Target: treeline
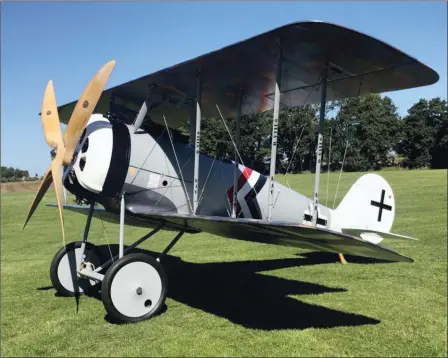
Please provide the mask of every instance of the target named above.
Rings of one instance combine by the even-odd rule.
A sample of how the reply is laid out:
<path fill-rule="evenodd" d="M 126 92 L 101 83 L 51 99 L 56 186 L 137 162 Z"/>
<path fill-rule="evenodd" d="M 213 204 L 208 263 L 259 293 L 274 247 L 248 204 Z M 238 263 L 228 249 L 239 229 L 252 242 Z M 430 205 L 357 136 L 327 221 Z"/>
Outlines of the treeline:
<path fill-rule="evenodd" d="M 397 112 L 397 108 L 389 97 L 382 97 L 376 93 L 361 97 L 341 100 L 327 104 L 326 120 L 324 130 L 323 157 L 323 169 L 339 170 L 344 161 L 343 171 L 358 171 L 379 170 L 386 167 L 395 166 L 410 168 L 447 168 L 448 134 L 447 101 L 440 98 L 421 99 L 409 109 L 407 115 L 401 118 Z M 278 134 L 277 172 L 295 173 L 315 170 L 319 105 L 309 105 L 303 107 L 287 108 L 280 111 Z M 241 118 L 241 135 L 240 154 L 244 164 L 263 173 L 269 173 L 272 124 L 272 111 Z M 204 118 L 201 124 L 201 151 L 219 159 L 234 159 L 233 145 L 221 118 Z M 226 119 L 226 124 L 234 139 L 235 133 L 235 119 Z M 181 133 L 188 134 L 188 130 L 184 128 Z M 329 152 L 331 139 L 331 152 Z"/>
<path fill-rule="evenodd" d="M 448 168 L 448 126 L 447 101 L 437 97 L 429 100 L 421 99 L 411 107 L 403 118 L 398 115 L 397 108 L 389 97 L 381 97 L 378 93 L 365 96 L 341 100 L 328 103 L 324 131 L 322 170 L 339 170 L 344 162 L 343 171 L 360 171 L 379 170 L 386 167 L 397 166 L 408 168 L 431 168 L 435 169 Z M 287 108 L 280 110 L 278 133 L 277 161 L 276 166 L 278 172 L 296 173 L 315 170 L 317 131 L 319 118 L 319 105 L 308 105 L 303 107 Z M 244 165 L 265 174 L 269 173 L 272 126 L 272 110 L 263 113 L 242 117 L 240 127 L 241 136 L 240 145 L 240 155 Z M 202 119 L 201 126 L 201 152 L 220 159 L 234 159 L 234 147 L 225 125 L 220 117 Z M 1 166 L 1 181 L 36 180 L 39 176 L 30 177 L 28 170 Z M 173 133 L 176 141 L 188 142 L 189 128 L 181 128 Z M 233 138 L 235 138 L 235 119 L 226 119 L 226 124 Z M 151 126 L 148 130 L 155 134 L 163 131 L 163 127 Z"/>
<path fill-rule="evenodd" d="M 10 167 L 1 166 L 1 170 L 0 174 L 1 180 L 2 183 L 7 182 L 12 182 L 24 180 L 30 181 L 39 179 L 38 174 L 36 174 L 32 177 L 30 177 L 28 170 L 24 170 L 16 168 Z"/>

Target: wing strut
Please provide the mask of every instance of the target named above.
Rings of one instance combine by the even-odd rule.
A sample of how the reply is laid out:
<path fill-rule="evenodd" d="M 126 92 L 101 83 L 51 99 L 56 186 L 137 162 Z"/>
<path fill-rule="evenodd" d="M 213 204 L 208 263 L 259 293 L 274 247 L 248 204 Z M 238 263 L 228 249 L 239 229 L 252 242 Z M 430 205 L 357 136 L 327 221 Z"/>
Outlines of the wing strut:
<path fill-rule="evenodd" d="M 327 63 L 324 69 L 322 77 L 321 96 L 320 117 L 318 131 L 318 136 L 316 152 L 316 162 L 315 181 L 313 210 L 312 223 L 315 228 L 317 223 L 318 209 L 318 200 L 320 179 L 322 148 L 324 126 L 327 89 L 328 63 Z"/>
<path fill-rule="evenodd" d="M 238 187 L 238 176 L 239 178 L 238 171 L 239 158 L 240 140 L 240 127 L 241 113 L 243 98 L 243 93 L 244 89 L 241 87 L 238 94 L 238 103 L 237 114 L 235 119 L 236 125 L 235 132 L 235 164 L 233 192 L 232 213 L 231 217 L 236 218 L 237 202 L 237 192 L 236 188 Z"/>
<path fill-rule="evenodd" d="M 268 220 L 271 220 L 272 211 L 274 203 L 274 180 L 276 164 L 277 145 L 278 129 L 278 124 L 280 104 L 280 97 L 281 93 L 280 91 L 282 75 L 282 55 L 283 57 L 282 45 L 280 42 L 278 48 L 276 75 L 275 92 L 273 114 L 272 136 L 271 149 L 270 173 L 269 178 L 269 187 L 268 210 Z"/>
<path fill-rule="evenodd" d="M 144 100 L 141 107 L 133 124 L 134 128 L 134 134 L 136 133 L 141 126 L 146 115 L 150 106 L 150 101 L 151 100 L 148 99 Z"/>
<path fill-rule="evenodd" d="M 193 215 L 196 215 L 198 204 L 198 183 L 199 169 L 200 147 L 200 136 L 201 114 L 201 106 L 202 84 L 202 76 L 201 71 L 197 74 L 196 83 L 197 89 L 196 98 L 196 120 L 194 128 L 195 132 L 194 137 L 195 158 L 194 163 L 194 171 L 193 194 Z"/>

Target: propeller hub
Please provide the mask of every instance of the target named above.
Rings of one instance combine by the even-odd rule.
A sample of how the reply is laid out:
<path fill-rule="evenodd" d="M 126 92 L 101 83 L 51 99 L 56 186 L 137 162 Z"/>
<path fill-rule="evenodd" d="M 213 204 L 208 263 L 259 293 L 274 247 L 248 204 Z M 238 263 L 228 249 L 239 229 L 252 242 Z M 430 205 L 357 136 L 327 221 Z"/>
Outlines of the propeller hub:
<path fill-rule="evenodd" d="M 75 152 L 74 152 L 72 157 L 71 164 L 74 165 L 77 159 L 78 153 L 79 152 L 75 150 Z"/>
<path fill-rule="evenodd" d="M 54 160 L 56 156 L 56 153 L 57 147 L 53 147 L 50 152 L 51 158 L 51 160 Z"/>

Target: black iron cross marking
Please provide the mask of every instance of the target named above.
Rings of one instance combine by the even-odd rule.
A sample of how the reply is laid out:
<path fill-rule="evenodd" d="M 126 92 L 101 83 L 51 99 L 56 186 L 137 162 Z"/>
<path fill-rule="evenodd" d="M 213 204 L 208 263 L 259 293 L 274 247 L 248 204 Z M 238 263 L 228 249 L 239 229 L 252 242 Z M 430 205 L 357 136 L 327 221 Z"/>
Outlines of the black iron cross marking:
<path fill-rule="evenodd" d="M 385 209 L 390 211 L 392 210 L 392 206 L 391 206 L 384 204 L 385 191 L 383 188 L 381 196 L 381 200 L 382 201 L 378 202 L 371 200 L 371 205 L 379 208 L 378 218 L 378 222 L 381 222 L 382 214 L 382 210 Z"/>

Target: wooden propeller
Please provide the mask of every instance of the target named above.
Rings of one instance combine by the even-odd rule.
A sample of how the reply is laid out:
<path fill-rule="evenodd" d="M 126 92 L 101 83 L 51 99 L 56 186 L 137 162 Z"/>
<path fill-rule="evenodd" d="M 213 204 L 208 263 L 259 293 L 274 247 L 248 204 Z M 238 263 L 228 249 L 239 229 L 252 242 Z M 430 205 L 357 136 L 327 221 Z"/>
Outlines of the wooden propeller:
<path fill-rule="evenodd" d="M 78 101 L 72 114 L 65 132 L 64 133 L 64 141 L 66 149 L 64 160 L 64 164 L 66 165 L 70 163 L 78 141 L 88 121 L 94 110 L 108 80 L 115 66 L 115 61 L 113 60 L 105 64 L 92 79 L 87 86 Z"/>
<path fill-rule="evenodd" d="M 41 114 L 42 123 L 45 139 L 47 143 L 52 149 L 52 158 L 51 163 L 33 200 L 22 230 L 23 230 L 30 219 L 41 200 L 52 183 L 54 184 L 62 232 L 63 240 L 65 244 L 65 236 L 62 199 L 63 195 L 62 166 L 70 164 L 78 141 L 88 121 L 94 110 L 115 65 L 115 61 L 113 60 L 104 65 L 92 79 L 84 90 L 75 107 L 63 136 L 62 136 L 53 83 L 50 79 L 45 90 Z"/>

